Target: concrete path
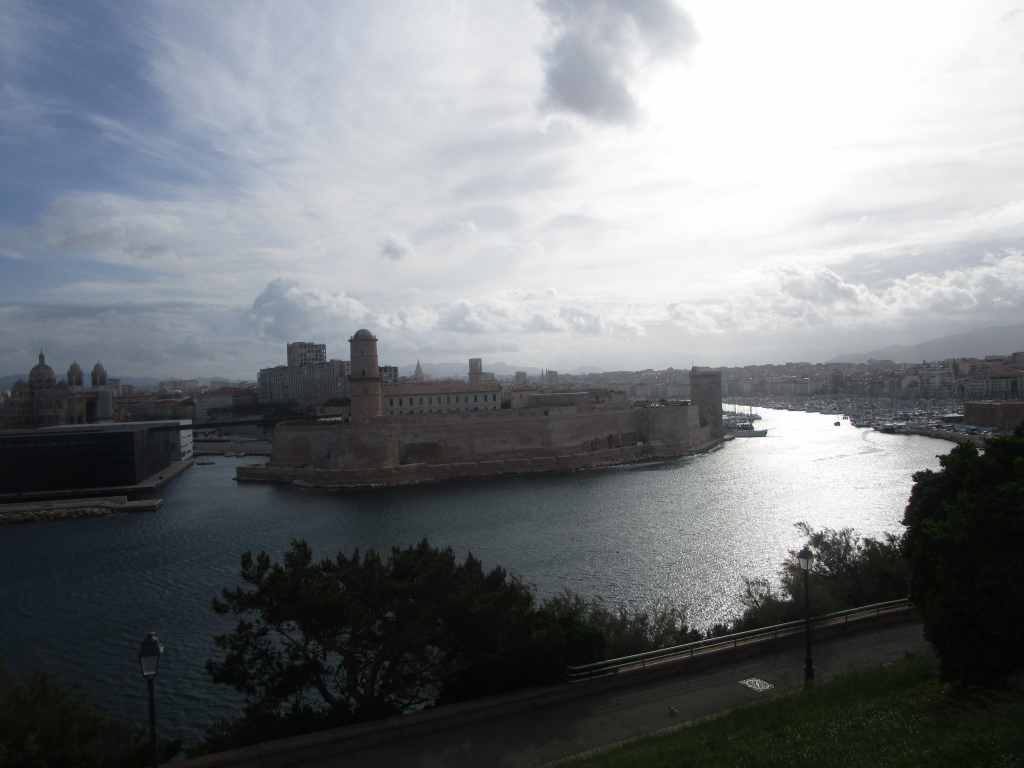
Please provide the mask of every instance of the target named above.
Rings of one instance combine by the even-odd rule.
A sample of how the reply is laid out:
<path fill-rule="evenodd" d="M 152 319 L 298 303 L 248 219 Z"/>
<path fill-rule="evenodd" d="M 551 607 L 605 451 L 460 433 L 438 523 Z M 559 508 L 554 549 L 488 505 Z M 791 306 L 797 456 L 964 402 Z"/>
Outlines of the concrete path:
<path fill-rule="evenodd" d="M 304 764 L 321 768 L 375 768 L 382 766 L 427 768 L 494 767 L 521 768 L 543 765 L 571 755 L 620 742 L 764 698 L 780 691 L 797 690 L 803 685 L 803 648 L 793 648 L 651 683 L 544 706 L 533 710 L 449 728 Z M 844 672 L 905 658 L 906 651 L 925 652 L 928 648 L 919 623 L 904 623 L 874 631 L 866 631 L 821 642 L 814 647 L 816 679 L 820 681 Z M 768 693 L 758 693 L 738 681 L 755 677 L 775 686 Z M 669 715 L 670 705 L 679 714 Z"/>

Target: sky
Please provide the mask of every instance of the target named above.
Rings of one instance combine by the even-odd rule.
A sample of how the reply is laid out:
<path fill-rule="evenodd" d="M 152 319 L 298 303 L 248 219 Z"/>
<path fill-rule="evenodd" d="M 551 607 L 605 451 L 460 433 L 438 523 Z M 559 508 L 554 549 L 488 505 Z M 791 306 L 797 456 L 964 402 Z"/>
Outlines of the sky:
<path fill-rule="evenodd" d="M 0 5 L 0 374 L 27 372 L 41 348 L 57 371 L 100 359 L 113 375 L 255 378 L 257 368 L 284 363 L 286 341 L 326 342 L 329 358 L 348 359 L 347 338 L 364 326 L 379 338 L 381 363 L 446 362 L 473 358 L 568 371 L 584 365 L 606 370 L 820 361 L 835 355 L 924 340 L 1024 319 L 1024 1 L 835 3 L 643 0 L 350 0 L 346 2 L 58 2 L 6 0 Z"/>

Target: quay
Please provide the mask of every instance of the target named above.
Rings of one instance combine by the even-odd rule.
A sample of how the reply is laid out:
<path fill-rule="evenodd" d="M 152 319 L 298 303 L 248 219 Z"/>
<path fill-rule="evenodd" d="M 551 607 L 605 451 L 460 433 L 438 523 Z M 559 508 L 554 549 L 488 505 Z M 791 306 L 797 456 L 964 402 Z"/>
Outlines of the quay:
<path fill-rule="evenodd" d="M 163 499 L 152 499 L 129 501 L 127 496 L 107 496 L 100 497 L 0 504 L 0 525 L 103 516 L 120 513 L 155 512 L 163 506 Z"/>

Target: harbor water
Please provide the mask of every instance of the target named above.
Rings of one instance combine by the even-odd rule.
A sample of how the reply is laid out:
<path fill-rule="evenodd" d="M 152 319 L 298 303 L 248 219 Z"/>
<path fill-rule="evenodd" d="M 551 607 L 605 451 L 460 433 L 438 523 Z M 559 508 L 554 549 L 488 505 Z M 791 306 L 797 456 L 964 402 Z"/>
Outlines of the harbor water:
<path fill-rule="evenodd" d="M 794 525 L 802 520 L 815 527 L 852 528 L 865 537 L 898 531 L 915 471 L 938 467 L 937 456 L 953 449 L 951 442 L 833 425 L 837 415 L 764 410 L 756 427 L 768 429 L 768 437 L 737 439 L 708 454 L 678 460 L 566 474 L 459 481 L 383 490 L 338 493 L 235 482 L 234 467 L 254 460 L 215 457 L 213 466 L 194 466 L 158 492 L 165 504 L 159 512 L 0 527 L 0 651 L 14 671 L 25 678 L 41 655 L 82 687 L 102 710 L 141 722 L 146 716 L 146 688 L 135 657 L 146 632 L 156 630 L 165 648 L 156 685 L 161 735 L 195 741 L 212 720 L 240 713 L 239 694 L 209 682 L 204 661 L 217 655 L 212 636 L 233 626 L 232 618 L 217 616 L 209 606 L 222 588 L 237 586 L 240 554 L 265 550 L 278 559 L 294 539 L 307 540 L 317 556 L 409 545 L 425 538 L 462 556 L 471 551 L 489 567 L 499 564 L 534 586 L 541 599 L 567 589 L 638 608 L 659 601 L 686 606 L 692 624 L 702 628 L 736 615 L 743 577 L 773 577 L 788 552 L 803 543 Z"/>

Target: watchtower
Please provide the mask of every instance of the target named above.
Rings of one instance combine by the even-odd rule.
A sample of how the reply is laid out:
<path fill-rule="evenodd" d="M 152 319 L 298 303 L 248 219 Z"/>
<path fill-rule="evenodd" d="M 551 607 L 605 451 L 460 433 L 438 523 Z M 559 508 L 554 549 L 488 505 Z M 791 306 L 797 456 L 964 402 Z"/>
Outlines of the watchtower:
<path fill-rule="evenodd" d="M 361 329 L 350 340 L 350 367 L 351 373 L 349 377 L 351 402 L 351 414 L 353 418 L 371 418 L 381 416 L 381 379 L 378 364 L 377 340 L 369 330 Z"/>
<path fill-rule="evenodd" d="M 698 413 L 701 427 L 711 426 L 710 434 L 711 438 L 722 438 L 724 434 L 722 414 L 721 372 L 712 370 L 693 367 L 690 373 L 691 402 L 698 406 Z"/>

